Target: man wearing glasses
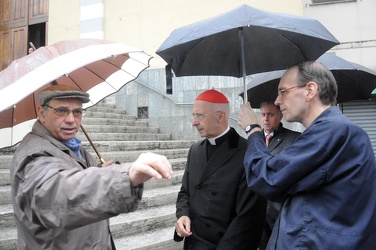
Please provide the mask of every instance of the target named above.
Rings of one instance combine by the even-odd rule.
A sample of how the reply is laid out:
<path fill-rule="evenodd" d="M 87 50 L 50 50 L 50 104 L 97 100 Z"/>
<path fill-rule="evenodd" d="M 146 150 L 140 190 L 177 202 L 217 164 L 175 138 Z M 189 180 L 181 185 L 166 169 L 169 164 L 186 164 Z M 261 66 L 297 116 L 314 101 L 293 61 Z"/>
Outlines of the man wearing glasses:
<path fill-rule="evenodd" d="M 77 89 L 63 85 L 54 85 L 42 91 L 38 96 L 40 104 L 38 108 L 38 119 L 33 126 L 32 131 L 25 136 L 14 155 L 11 165 L 12 200 L 18 235 L 18 249 L 115 249 L 109 228 L 109 218 L 116 215 L 136 210 L 139 206 L 143 191 L 143 182 L 153 177 L 158 179 L 165 178 L 170 179 L 172 172 L 171 165 L 164 156 L 149 153 L 143 154 L 133 163 L 112 164 L 112 160 L 98 167 L 95 158 L 81 146 L 79 141 L 75 136 L 80 126 L 83 114 L 82 103 L 89 102 L 89 95 Z"/>
<path fill-rule="evenodd" d="M 267 149 L 260 129 L 256 127 L 248 132 L 248 147 L 244 161 L 247 175 L 247 181 L 250 189 L 268 199 L 282 202 L 282 208 L 273 230 L 267 249 L 373 249 L 376 245 L 376 165 L 375 156 L 367 133 L 343 115 L 336 105 L 337 85 L 331 72 L 321 64 L 317 62 L 304 62 L 288 70 L 281 79 L 278 88 L 279 94 L 274 103 L 279 105 L 285 119 L 291 122 L 300 122 L 306 129 L 296 140 L 293 144 L 277 155 L 272 156 Z M 248 103 L 241 106 L 242 110 L 239 117 L 238 124 L 244 128 L 249 124 L 258 124 L 259 120 Z"/>
<path fill-rule="evenodd" d="M 228 99 L 218 91 L 211 89 L 202 93 L 196 98 L 192 111 L 192 126 L 195 126 L 200 135 L 203 139 L 195 143 L 190 149 L 180 191 L 178 195 L 176 206 L 176 213 L 177 219 L 174 237 L 175 241 L 182 241 L 185 237 L 184 249 L 199 249 L 248 250 L 257 249 L 261 237 L 263 225 L 265 219 L 266 201 L 251 191 L 247 186 L 243 164 L 244 154 L 247 146 L 246 140 L 228 125 L 230 110 Z"/>

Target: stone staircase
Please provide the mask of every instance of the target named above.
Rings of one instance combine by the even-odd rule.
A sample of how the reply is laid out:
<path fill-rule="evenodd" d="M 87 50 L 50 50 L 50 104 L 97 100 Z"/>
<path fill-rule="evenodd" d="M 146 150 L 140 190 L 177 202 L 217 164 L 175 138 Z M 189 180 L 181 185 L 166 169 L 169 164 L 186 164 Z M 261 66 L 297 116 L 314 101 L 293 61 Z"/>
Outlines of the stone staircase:
<path fill-rule="evenodd" d="M 149 151 L 164 155 L 170 160 L 174 170 L 174 175 L 172 179 L 159 181 L 151 180 L 145 183 L 145 189 L 140 208 L 132 213 L 119 215 L 110 219 L 111 227 L 117 249 L 136 249 L 141 250 L 158 249 L 169 250 L 182 249 L 182 243 L 177 243 L 172 240 L 173 236 L 175 219 L 175 202 L 180 186 L 188 150 L 194 141 L 182 140 L 184 141 L 172 140 L 170 134 L 160 134 L 158 127 L 148 127 L 148 120 L 139 120 L 135 117 L 127 116 L 125 111 L 116 109 L 113 105 L 99 104 L 88 110 L 83 120 L 83 125 L 104 160 L 117 160 L 121 162 L 130 162 L 135 160 L 140 153 Z M 13 214 L 9 173 L 9 167 L 14 150 L 0 150 L 0 250 L 6 250 L 17 249 L 17 234 Z M 84 147 L 94 154 L 94 151 L 81 131 L 78 136 L 82 141 Z"/>

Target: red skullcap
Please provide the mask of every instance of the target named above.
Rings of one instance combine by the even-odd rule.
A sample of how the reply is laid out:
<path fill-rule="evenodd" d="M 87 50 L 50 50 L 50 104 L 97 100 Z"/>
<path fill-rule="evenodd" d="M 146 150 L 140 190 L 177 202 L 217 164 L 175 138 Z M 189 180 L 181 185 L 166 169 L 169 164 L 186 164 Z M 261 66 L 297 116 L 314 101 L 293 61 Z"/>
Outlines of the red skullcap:
<path fill-rule="evenodd" d="M 196 99 L 196 101 L 199 100 L 214 103 L 229 103 L 227 97 L 220 92 L 213 89 L 205 91 L 199 95 Z"/>

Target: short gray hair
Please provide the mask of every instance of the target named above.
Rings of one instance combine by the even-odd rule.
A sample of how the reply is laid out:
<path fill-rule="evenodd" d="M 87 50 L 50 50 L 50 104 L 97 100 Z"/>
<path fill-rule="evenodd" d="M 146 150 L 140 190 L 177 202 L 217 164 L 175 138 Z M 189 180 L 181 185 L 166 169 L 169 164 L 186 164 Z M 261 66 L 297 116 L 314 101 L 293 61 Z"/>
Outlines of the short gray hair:
<path fill-rule="evenodd" d="M 297 65 L 298 69 L 298 84 L 304 84 L 310 82 L 310 81 L 315 82 L 318 86 L 319 93 L 319 97 L 321 101 L 324 105 L 336 105 L 336 100 L 338 92 L 338 87 L 335 79 L 331 71 L 327 69 L 324 65 L 318 62 L 314 61 L 307 61 Z"/>

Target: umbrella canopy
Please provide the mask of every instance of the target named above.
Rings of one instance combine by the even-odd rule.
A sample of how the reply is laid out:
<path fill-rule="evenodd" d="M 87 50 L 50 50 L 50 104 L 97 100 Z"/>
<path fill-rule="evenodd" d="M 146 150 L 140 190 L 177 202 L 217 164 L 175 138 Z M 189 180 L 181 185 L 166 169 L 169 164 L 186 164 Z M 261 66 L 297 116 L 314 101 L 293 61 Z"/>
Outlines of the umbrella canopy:
<path fill-rule="evenodd" d="M 338 87 L 337 103 L 341 103 L 354 100 L 366 100 L 370 99 L 372 91 L 376 88 L 376 72 L 363 66 L 346 60 L 333 54 L 324 54 L 316 60 L 326 66 L 333 74 L 336 80 Z M 266 72 L 257 74 L 247 85 L 248 100 L 253 108 L 259 108 L 262 101 L 274 101 L 278 94 L 278 86 L 280 79 L 285 72 L 285 70 L 280 70 L 278 71 Z M 243 96 L 244 92 L 239 95 Z"/>
<path fill-rule="evenodd" d="M 274 13 L 260 10 L 246 5 L 243 5 L 233 10 L 212 18 L 176 29 L 170 35 L 163 43 L 156 52 L 170 65 L 177 77 L 178 76 L 214 75 L 242 77 L 245 85 L 245 76 L 261 72 L 285 69 L 303 61 L 314 60 L 331 48 L 339 43 L 337 39 L 319 22 L 313 19 L 290 15 Z"/>
<path fill-rule="evenodd" d="M 51 84 L 62 84 L 74 86 L 90 94 L 91 102 L 83 105 L 84 108 L 90 107 L 109 95 L 117 91 L 125 84 L 137 78 L 140 73 L 149 66 L 150 56 L 139 49 L 120 44 L 102 40 L 92 39 L 62 41 L 49 46 L 42 47 L 22 58 L 15 61 L 0 73 L 0 148 L 12 146 L 18 143 L 30 130 L 37 116 L 36 111 L 38 104 L 36 94 Z"/>

